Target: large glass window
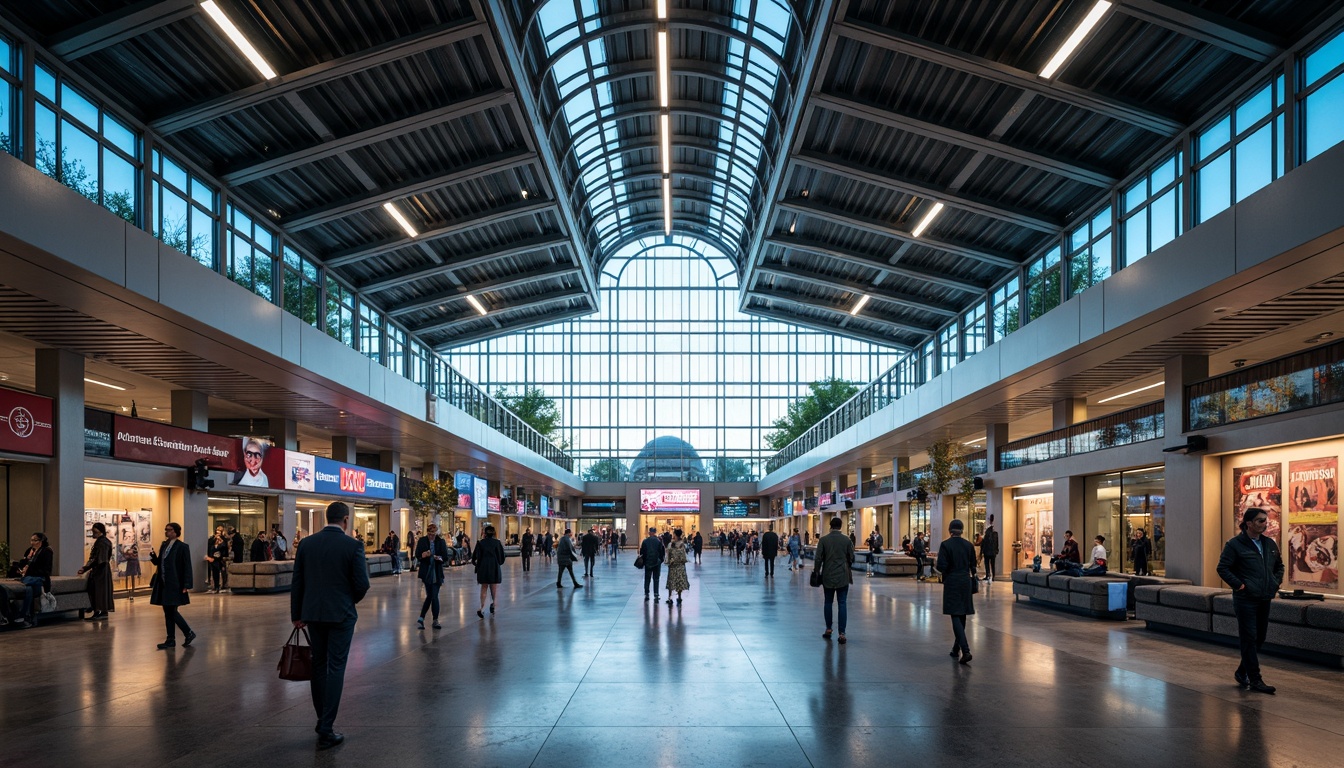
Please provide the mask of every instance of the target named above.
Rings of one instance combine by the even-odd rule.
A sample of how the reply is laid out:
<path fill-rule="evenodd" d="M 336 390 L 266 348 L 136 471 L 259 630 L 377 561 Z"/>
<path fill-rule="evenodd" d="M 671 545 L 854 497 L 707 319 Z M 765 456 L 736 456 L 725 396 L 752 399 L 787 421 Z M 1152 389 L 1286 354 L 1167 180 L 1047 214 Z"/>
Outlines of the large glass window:
<path fill-rule="evenodd" d="M 283 253 L 283 297 L 285 310 L 311 326 L 318 327 L 319 317 L 320 273 L 316 264 L 289 247 L 285 247 Z"/>
<path fill-rule="evenodd" d="M 355 296 L 353 292 L 329 275 L 326 279 L 326 320 L 325 329 L 328 335 L 349 346 L 354 347 Z"/>
<path fill-rule="evenodd" d="M 1195 215 L 1198 222 L 1204 221 L 1278 178 L 1284 171 L 1283 133 L 1284 129 L 1284 79 L 1280 77 L 1262 87 L 1230 109 L 1195 137 Z"/>
<path fill-rule="evenodd" d="M 1027 313 L 1029 321 L 1037 318 L 1059 305 L 1062 299 L 1062 272 L 1060 248 L 1055 246 L 1042 256 L 1033 260 L 1028 264 L 1026 285 L 1027 291 Z"/>
<path fill-rule="evenodd" d="M 1341 31 L 1304 58 L 1302 70 L 1303 79 L 1300 97 L 1303 101 L 1304 143 L 1303 160 L 1309 160 L 1344 140 L 1344 31 Z"/>
<path fill-rule="evenodd" d="M 988 332 L 985 301 L 981 299 L 976 301 L 975 305 L 965 312 L 962 318 L 964 353 L 966 357 L 976 354 L 984 349 L 988 342 Z"/>
<path fill-rule="evenodd" d="M 1085 564 L 1098 534 L 1104 536 L 1108 570 L 1129 573 L 1141 572 L 1165 576 L 1165 494 L 1164 467 L 1154 467 L 1085 478 L 1085 523 L 1083 532 L 1074 531 Z"/>
<path fill-rule="evenodd" d="M 104 111 L 96 101 L 69 83 L 54 71 L 39 63 L 35 67 L 35 107 L 36 168 L 44 173 L 129 222 L 135 223 L 139 197 L 137 179 L 139 163 L 139 139 L 134 131 Z"/>
<path fill-rule="evenodd" d="M 1182 191 L 1183 187 L 1182 166 L 1184 153 L 1178 151 L 1161 162 L 1149 173 L 1125 189 L 1121 196 L 1124 265 L 1132 264 L 1176 238 L 1184 229 L 1182 218 Z"/>
<path fill-rule="evenodd" d="M 1020 310 L 1019 277 L 1014 277 L 992 292 L 990 299 L 990 303 L 993 322 L 994 341 L 998 341 L 1018 329 L 1020 324 Z"/>
<path fill-rule="evenodd" d="M 383 317 L 374 307 L 361 301 L 359 307 L 360 323 L 359 321 L 360 350 L 365 356 L 382 363 Z"/>
<path fill-rule="evenodd" d="M 18 99 L 20 82 L 17 76 L 19 71 L 18 48 L 7 38 L 0 34 L 0 152 L 6 152 L 16 156 L 20 155 L 18 141 L 20 134 Z"/>
<path fill-rule="evenodd" d="M 1067 243 L 1068 251 L 1069 296 L 1072 296 L 1102 281 L 1112 273 L 1112 208 L 1108 206 L 1086 222 L 1070 230 Z"/>
<path fill-rule="evenodd" d="M 216 220 L 218 213 L 218 195 L 212 186 L 161 152 L 156 149 L 152 155 L 153 196 L 151 218 L 152 234 L 166 244 L 185 253 L 212 270 L 217 269 L 217 247 Z"/>
<path fill-rule="evenodd" d="M 944 329 L 939 333 L 938 344 L 940 359 L 940 371 L 949 371 L 959 363 L 959 329 L 955 322 Z"/>
<path fill-rule="evenodd" d="M 386 357 L 384 363 L 390 370 L 400 375 L 405 375 L 406 369 L 406 332 L 388 322 L 386 333 Z M 438 380 L 445 382 L 447 378 Z"/>
<path fill-rule="evenodd" d="M 232 203 L 226 206 L 226 274 L 235 282 L 269 301 L 273 300 L 275 259 L 278 237 L 265 226 L 255 221 Z"/>

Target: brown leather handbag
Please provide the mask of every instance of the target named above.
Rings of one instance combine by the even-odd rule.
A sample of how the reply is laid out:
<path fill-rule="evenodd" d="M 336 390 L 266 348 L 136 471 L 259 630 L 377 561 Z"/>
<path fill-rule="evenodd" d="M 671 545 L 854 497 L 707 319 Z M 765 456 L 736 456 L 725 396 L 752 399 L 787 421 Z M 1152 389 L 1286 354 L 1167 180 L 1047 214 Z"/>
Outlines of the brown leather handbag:
<path fill-rule="evenodd" d="M 311 642 L 306 629 L 295 628 L 283 648 L 278 667 L 280 679 L 292 681 L 308 681 L 312 679 L 312 663 Z M 300 644 L 299 640 L 300 632 L 306 644 Z"/>

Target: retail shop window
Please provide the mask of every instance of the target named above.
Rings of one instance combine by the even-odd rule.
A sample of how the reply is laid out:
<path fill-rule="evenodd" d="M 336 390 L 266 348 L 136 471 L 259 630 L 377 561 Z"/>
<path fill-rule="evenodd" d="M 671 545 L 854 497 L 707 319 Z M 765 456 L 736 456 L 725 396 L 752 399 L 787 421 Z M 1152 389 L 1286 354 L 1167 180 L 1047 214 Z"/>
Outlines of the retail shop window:
<path fill-rule="evenodd" d="M 326 334 L 353 348 L 354 340 L 355 297 L 353 292 L 328 275 L 326 279 Z"/>
<path fill-rule="evenodd" d="M 285 247 L 283 251 L 283 295 L 284 309 L 311 326 L 318 327 L 319 318 L 320 273 L 317 265 L 291 248 Z"/>
<path fill-rule="evenodd" d="M 1085 531 L 1074 531 L 1085 562 L 1098 534 L 1106 538 L 1104 545 L 1108 554 L 1107 570 L 1128 573 L 1141 572 L 1160 576 L 1165 574 L 1165 484 L 1163 467 L 1117 472 L 1085 478 Z"/>
<path fill-rule="evenodd" d="M 1304 58 L 1302 70 L 1302 89 L 1299 97 L 1303 102 L 1302 117 L 1304 125 L 1304 160 L 1309 160 L 1344 140 L 1344 31 L 1341 31 Z"/>
<path fill-rule="evenodd" d="M 37 169 L 128 222 L 135 223 L 139 206 L 139 187 L 136 181 L 140 166 L 139 139 L 134 131 L 104 111 L 96 101 L 65 81 L 64 76 L 38 62 L 35 67 L 35 157 Z"/>
<path fill-rule="evenodd" d="M 1203 222 L 1276 179 L 1284 173 L 1284 78 L 1280 75 L 1225 112 L 1194 138 L 1194 157 L 1196 222 Z"/>
<path fill-rule="evenodd" d="M 151 156 L 153 206 L 151 216 L 151 233 L 166 244 L 190 256 L 209 269 L 217 269 L 217 244 L 216 221 L 218 214 L 218 195 L 211 186 L 160 151 L 155 150 Z"/>
<path fill-rule="evenodd" d="M 1020 285 L 1018 277 L 1014 277 L 1002 285 L 991 294 L 990 303 L 993 320 L 994 341 L 1000 340 L 1018 329 L 1020 325 Z"/>
<path fill-rule="evenodd" d="M 1109 205 L 1086 222 L 1070 230 L 1068 237 L 1068 289 L 1070 297 L 1109 277 L 1112 269 L 1112 208 Z"/>
<path fill-rule="evenodd" d="M 381 363 L 383 359 L 383 316 L 373 306 L 361 301 L 359 307 L 359 323 L 360 351 L 366 356 L 373 360 Z"/>
<path fill-rule="evenodd" d="M 0 152 L 6 152 L 16 156 L 21 156 L 19 145 L 20 127 L 19 114 L 19 102 L 20 82 L 17 76 L 19 70 L 19 48 L 9 39 L 0 34 Z"/>
<path fill-rule="evenodd" d="M 269 301 L 273 300 L 275 263 L 278 239 L 274 232 L 254 220 L 235 205 L 230 204 L 226 206 L 225 226 L 226 230 L 226 274 L 235 282 Z"/>
<path fill-rule="evenodd" d="M 1185 223 L 1182 218 L 1183 166 L 1184 152 L 1177 151 L 1158 164 L 1152 171 L 1126 189 L 1121 196 L 1124 265 L 1133 264 L 1148 254 L 1172 241 L 1184 231 Z"/>
<path fill-rule="evenodd" d="M 1055 246 L 1042 256 L 1028 263 L 1026 284 L 1028 321 L 1034 320 L 1059 305 L 1062 299 L 1062 272 L 1060 248 Z"/>
<path fill-rule="evenodd" d="M 906 512 L 900 532 L 904 536 L 909 536 L 912 540 L 918 532 L 926 532 L 926 547 L 930 540 L 931 532 L 929 528 L 930 522 L 930 502 L 926 501 L 921 502 L 913 501 L 906 504 Z"/>

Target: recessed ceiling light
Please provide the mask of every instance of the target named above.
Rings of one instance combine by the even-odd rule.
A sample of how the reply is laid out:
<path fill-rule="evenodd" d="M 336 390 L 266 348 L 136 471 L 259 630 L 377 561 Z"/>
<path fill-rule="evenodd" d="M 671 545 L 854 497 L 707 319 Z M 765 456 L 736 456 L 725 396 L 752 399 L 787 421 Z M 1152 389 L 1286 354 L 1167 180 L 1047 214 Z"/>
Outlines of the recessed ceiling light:
<path fill-rule="evenodd" d="M 1221 314 L 1225 313 L 1229 311 L 1229 307 L 1224 306 L 1220 307 L 1216 307 L 1211 311 L 1215 314 Z"/>
<path fill-rule="evenodd" d="M 407 234 L 411 239 L 418 235 L 417 231 L 403 215 L 390 201 L 383 205 L 384 209 Z"/>
<path fill-rule="evenodd" d="M 1159 387 L 1163 386 L 1164 380 L 1159 382 L 1126 392 L 1119 394 L 1097 401 L 1097 404 L 1102 404 Z"/>
<path fill-rule="evenodd" d="M 870 297 L 865 294 L 861 295 L 854 307 L 850 311 L 851 316 L 855 316 L 868 302 Z"/>
<path fill-rule="evenodd" d="M 126 391 L 128 387 L 88 377 L 84 377 L 84 381 L 88 383 L 119 391 Z"/>
<path fill-rule="evenodd" d="M 468 295 L 467 298 L 468 303 L 481 315 L 486 315 L 487 311 L 478 299 L 473 295 Z"/>
<path fill-rule="evenodd" d="M 204 0 L 200 6 L 233 44 L 267 81 L 277 76 L 275 71 L 237 27 L 217 5 L 215 0 Z"/>
<path fill-rule="evenodd" d="M 662 160 L 662 173 L 666 175 L 670 173 L 671 158 L 670 155 L 670 116 L 665 113 L 660 116 L 660 137 Z"/>
<path fill-rule="evenodd" d="M 1069 59 L 1087 36 L 1101 20 L 1112 4 L 1106 0 L 1098 0 L 1081 22 L 1073 31 L 1040 72 L 1040 76 L 1047 79 L 1052 78 Z"/>
<path fill-rule="evenodd" d="M 912 231 L 911 236 L 919 238 L 944 208 L 944 203 L 938 202 L 930 209 L 919 223 Z"/>
<path fill-rule="evenodd" d="M 521 198 L 525 200 L 528 199 L 529 195 L 529 191 L 526 189 L 522 189 L 520 195 L 521 193 Z"/>

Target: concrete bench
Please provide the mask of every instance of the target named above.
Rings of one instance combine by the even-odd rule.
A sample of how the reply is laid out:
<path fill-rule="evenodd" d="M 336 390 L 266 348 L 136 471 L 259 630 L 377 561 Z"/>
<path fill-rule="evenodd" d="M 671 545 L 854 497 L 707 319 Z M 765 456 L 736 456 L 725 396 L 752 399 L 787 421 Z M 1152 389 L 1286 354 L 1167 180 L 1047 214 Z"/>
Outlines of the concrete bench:
<path fill-rule="evenodd" d="M 56 596 L 57 610 L 50 612 L 40 612 L 40 604 L 34 603 L 34 622 L 37 623 L 73 612 L 81 613 L 92 608 L 87 591 L 87 580 L 85 576 L 52 576 L 51 593 Z M 11 602 L 12 609 L 10 613 L 16 616 L 21 605 L 23 593 L 27 588 L 17 579 L 5 579 L 0 581 L 4 594 Z"/>
<path fill-rule="evenodd" d="M 885 552 L 871 556 L 873 560 L 872 572 L 876 575 L 891 576 L 916 576 L 916 559 L 901 552 Z M 855 563 L 851 566 L 853 570 L 867 572 L 869 552 L 865 551 L 857 551 Z M 926 563 L 933 564 L 927 558 Z"/>
<path fill-rule="evenodd" d="M 1149 629 L 1236 646 L 1238 634 L 1231 590 L 1211 587 L 1179 587 L 1164 585 L 1143 585 L 1136 588 L 1136 618 L 1145 622 Z M 1344 600 L 1330 599 L 1318 601 L 1276 599 L 1271 604 L 1265 650 L 1280 655 L 1289 656 L 1334 667 L 1344 667 Z"/>
<path fill-rule="evenodd" d="M 391 574 L 393 570 L 391 556 L 384 553 L 366 555 L 366 564 L 369 575 L 374 576 L 387 575 Z"/>
<path fill-rule="evenodd" d="M 1115 573 L 1094 577 L 1070 576 L 1060 572 L 1043 570 L 1038 572 L 1028 569 L 1017 569 L 1011 575 L 1015 600 L 1025 596 L 1034 604 L 1071 611 L 1098 618 L 1126 620 L 1128 611 L 1135 609 L 1136 587 L 1142 585 L 1177 586 L 1189 585 L 1190 581 L 1152 576 L 1137 576 L 1121 573 Z M 1112 608 L 1112 584 L 1124 584 L 1125 608 Z"/>
<path fill-rule="evenodd" d="M 234 593 L 269 593 L 290 591 L 292 584 L 294 562 L 290 560 L 229 563 L 229 590 Z"/>

